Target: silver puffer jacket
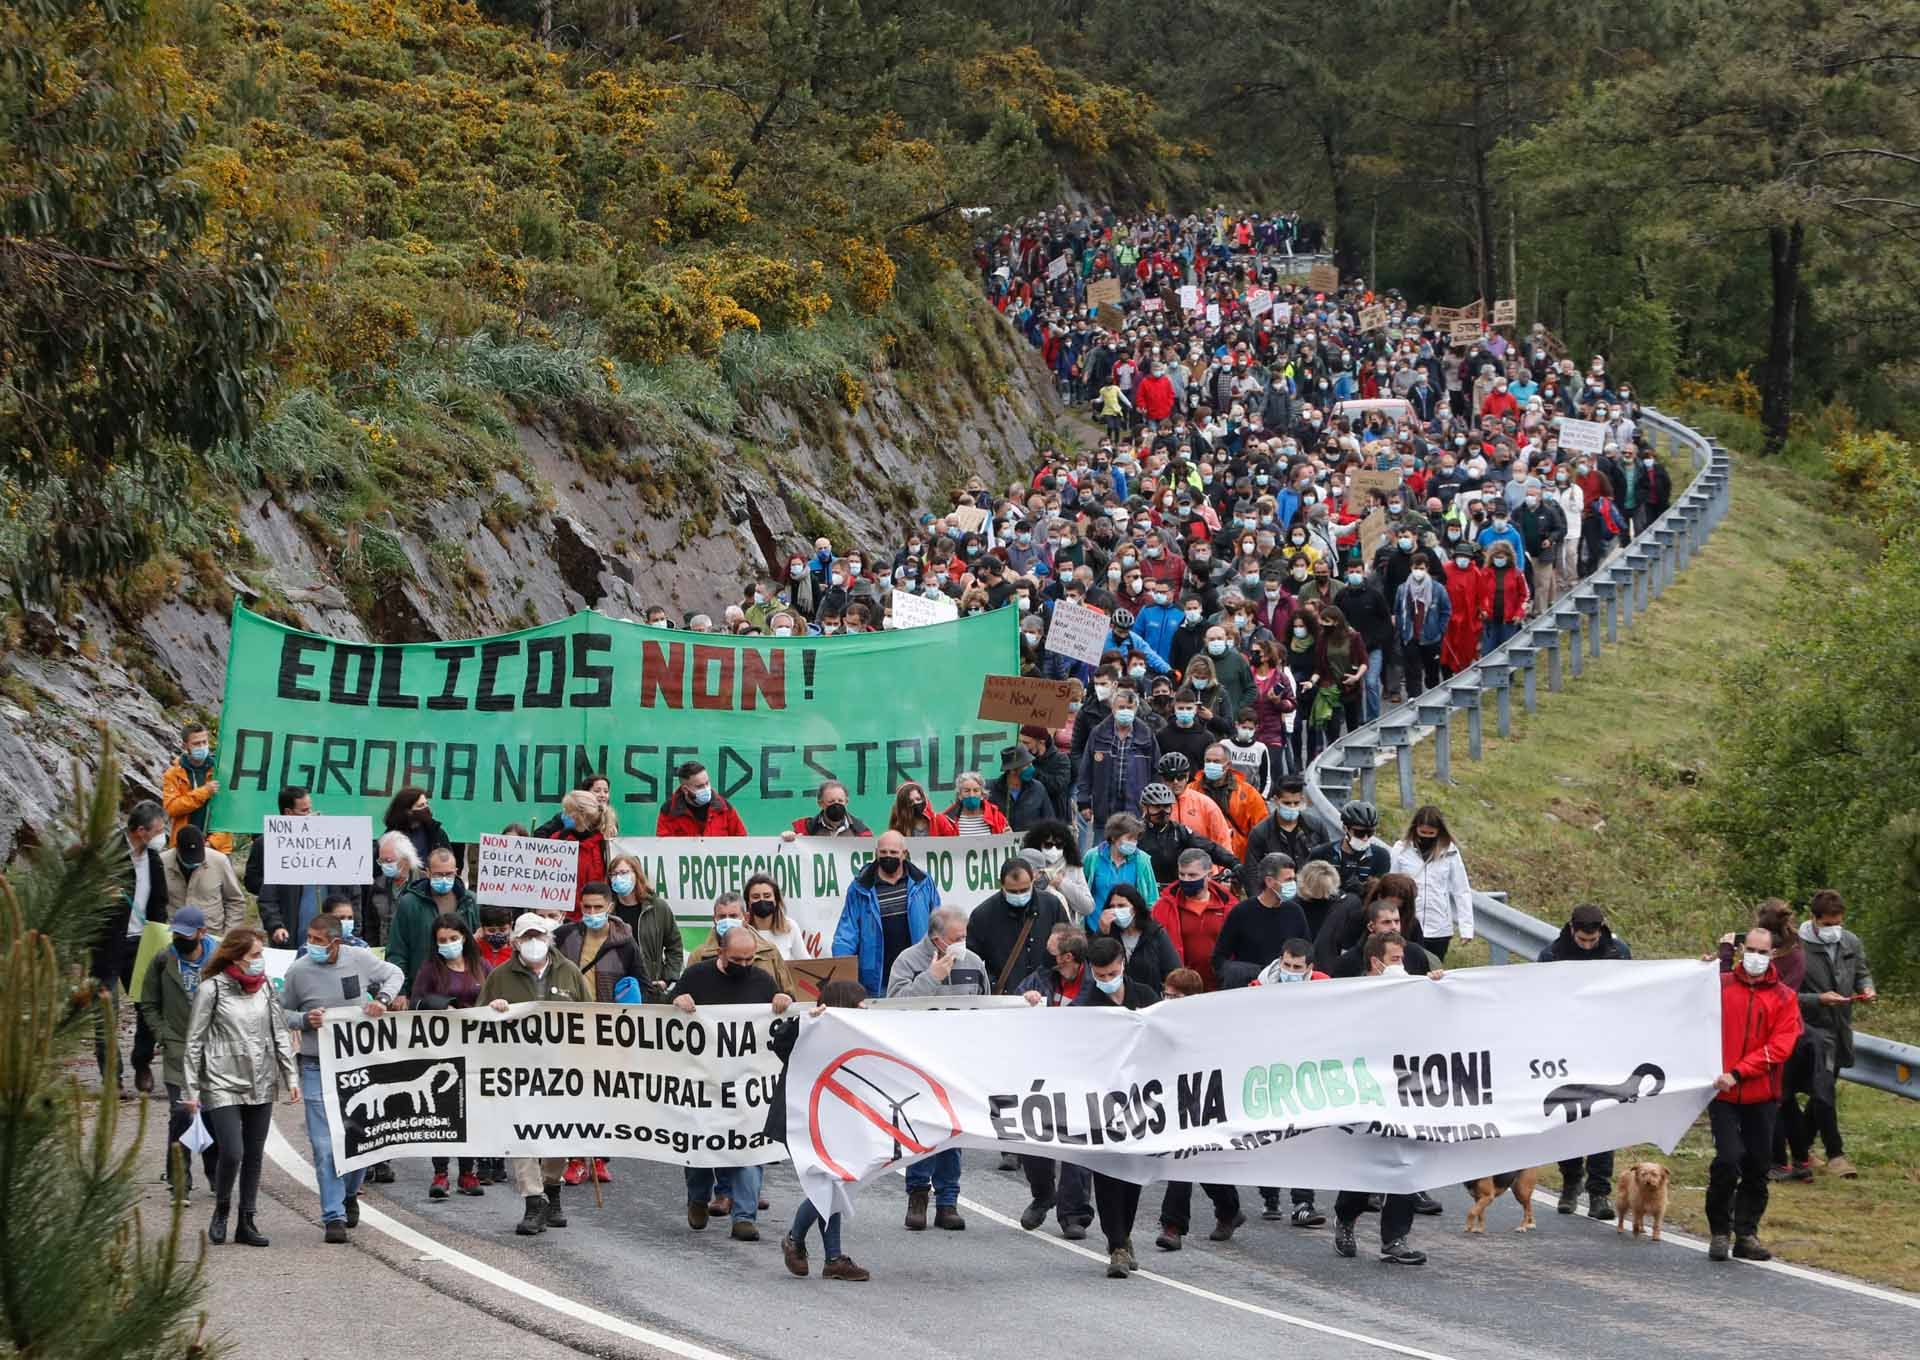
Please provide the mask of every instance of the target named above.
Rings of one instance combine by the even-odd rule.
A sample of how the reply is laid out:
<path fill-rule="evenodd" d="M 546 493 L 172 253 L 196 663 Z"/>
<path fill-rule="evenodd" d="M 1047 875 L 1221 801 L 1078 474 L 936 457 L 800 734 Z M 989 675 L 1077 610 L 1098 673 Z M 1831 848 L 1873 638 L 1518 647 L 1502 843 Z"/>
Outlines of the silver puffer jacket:
<path fill-rule="evenodd" d="M 196 991 L 186 1042 L 183 1097 L 209 1108 L 272 1103 L 280 1090 L 297 1090 L 298 1078 L 291 1038 L 282 1017 L 276 991 L 270 982 L 250 995 L 232 979 L 223 975 L 204 980 Z"/>

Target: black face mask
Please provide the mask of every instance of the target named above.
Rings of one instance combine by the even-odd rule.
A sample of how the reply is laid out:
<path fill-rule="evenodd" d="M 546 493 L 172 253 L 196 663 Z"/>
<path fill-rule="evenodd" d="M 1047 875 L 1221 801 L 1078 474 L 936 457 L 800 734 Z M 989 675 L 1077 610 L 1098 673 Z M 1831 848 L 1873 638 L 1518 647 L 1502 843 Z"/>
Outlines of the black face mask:
<path fill-rule="evenodd" d="M 895 856 L 877 856 L 875 862 L 883 873 L 891 874 L 899 872 L 904 863 L 904 858 Z"/>
<path fill-rule="evenodd" d="M 510 939 L 510 931 L 502 930 L 485 932 L 485 938 L 490 946 L 497 949 L 506 946 Z"/>
<path fill-rule="evenodd" d="M 776 909 L 776 904 L 771 901 L 760 900 L 749 903 L 749 911 L 752 916 L 762 919 L 769 919 L 774 916 Z"/>
<path fill-rule="evenodd" d="M 842 804 L 830 804 L 821 811 L 821 820 L 828 824 L 837 825 L 845 821 L 847 814 L 846 806 Z"/>
<path fill-rule="evenodd" d="M 1206 889 L 1206 880 L 1179 880 L 1179 887 L 1181 893 L 1189 897 L 1202 895 Z"/>

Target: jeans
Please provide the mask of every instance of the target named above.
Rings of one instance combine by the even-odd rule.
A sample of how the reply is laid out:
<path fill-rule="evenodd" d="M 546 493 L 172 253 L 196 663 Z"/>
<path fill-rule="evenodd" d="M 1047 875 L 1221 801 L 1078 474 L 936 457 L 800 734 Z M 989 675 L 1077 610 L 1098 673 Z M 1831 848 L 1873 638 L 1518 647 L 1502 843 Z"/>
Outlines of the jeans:
<path fill-rule="evenodd" d="M 742 1166 L 727 1168 L 685 1168 L 688 1203 L 707 1202 L 717 1194 L 730 1194 L 732 1203 L 731 1216 L 733 1221 L 753 1222 L 756 1218 L 764 1171 L 762 1166 Z"/>
<path fill-rule="evenodd" d="M 1412 1229 L 1414 1216 L 1414 1197 L 1406 1194 L 1390 1194 L 1385 1196 L 1380 1218 L 1381 1243 L 1385 1245 L 1406 1237 Z M 1338 1223 L 1351 1226 L 1365 1209 L 1368 1197 L 1365 1192 L 1343 1190 L 1338 1193 L 1335 1202 L 1335 1215 Z"/>
<path fill-rule="evenodd" d="M 1142 1190 L 1139 1184 L 1094 1173 L 1091 1178 L 1093 1194 L 1100 1226 L 1110 1251 L 1129 1245 Z"/>
<path fill-rule="evenodd" d="M 804 1250 L 808 1231 L 818 1224 L 826 1258 L 830 1261 L 842 1256 L 841 1237 L 842 1216 L 837 1213 L 825 1219 L 808 1199 L 803 1198 L 792 1219 L 788 1236 Z"/>
<path fill-rule="evenodd" d="M 178 1084 L 166 1083 L 169 1100 L 169 1116 L 167 1142 L 165 1152 L 167 1181 L 172 1185 L 175 1172 L 174 1160 L 176 1146 L 181 1157 L 180 1170 L 185 1177 L 184 1190 L 191 1192 L 193 1184 L 192 1155 L 179 1145 L 180 1138 L 192 1125 L 195 1112 L 184 1110 L 181 1105 L 183 1090 Z M 208 1185 L 217 1184 L 218 1150 L 216 1145 L 210 1144 L 200 1154 L 204 1174 Z"/>
<path fill-rule="evenodd" d="M 1615 1155 L 1613 1151 L 1604 1151 L 1560 1161 L 1558 1165 L 1564 1185 L 1580 1185 L 1584 1180 L 1584 1190 L 1590 1197 L 1607 1197 L 1611 1190 Z"/>
<path fill-rule="evenodd" d="M 906 1186 L 909 1192 L 933 1188 L 935 1206 L 956 1206 L 959 1194 L 961 1165 L 961 1152 L 959 1148 L 949 1148 L 913 1164 L 906 1169 Z"/>
<path fill-rule="evenodd" d="M 1712 1234 L 1755 1235 L 1768 1202 L 1768 1162 L 1778 1105 L 1774 1101 L 1742 1105 L 1715 1098 L 1707 1107 L 1716 1153 L 1710 1165 L 1705 1209 Z"/>
<path fill-rule="evenodd" d="M 1495 648 L 1504 644 L 1520 631 L 1520 623 L 1504 623 L 1497 620 L 1490 620 L 1486 625 L 1483 633 L 1482 652 L 1483 657 Z"/>
<path fill-rule="evenodd" d="M 320 1068 L 317 1060 L 301 1057 L 299 1063 L 302 1103 L 307 1133 L 314 1161 L 323 1223 L 344 1222 L 346 1217 L 345 1200 L 359 1193 L 365 1170 L 357 1170 L 341 1175 L 335 1171 L 329 1127 L 322 1097 Z"/>
<path fill-rule="evenodd" d="M 1194 1186 L 1193 1182 L 1167 1182 L 1160 1212 L 1160 1220 L 1163 1226 L 1184 1234 L 1190 1230 L 1192 1193 Z M 1201 1188 L 1213 1206 L 1216 1219 L 1230 1222 L 1240 1214 L 1240 1197 L 1236 1186 L 1203 1183 Z"/>
<path fill-rule="evenodd" d="M 1051 1159 L 1022 1154 L 1020 1158 L 1033 1200 L 1055 1206 L 1058 1221 L 1063 1225 L 1074 1222 L 1084 1225 L 1093 1221 L 1094 1212 L 1091 1200 L 1091 1174 L 1086 1168 L 1073 1163 L 1056 1163 Z"/>
<path fill-rule="evenodd" d="M 1367 722 L 1378 720 L 1382 710 L 1383 688 L 1382 684 L 1385 654 L 1382 649 L 1369 649 L 1367 671 L 1364 683 L 1363 718 Z"/>
<path fill-rule="evenodd" d="M 231 1206 L 236 1178 L 239 1183 L 239 1215 L 251 1217 L 255 1211 L 265 1143 L 272 1124 L 272 1102 L 257 1105 L 230 1105 L 202 1110 L 202 1115 L 215 1140 L 219 1155 L 215 1179 L 216 1207 L 222 1214 Z"/>

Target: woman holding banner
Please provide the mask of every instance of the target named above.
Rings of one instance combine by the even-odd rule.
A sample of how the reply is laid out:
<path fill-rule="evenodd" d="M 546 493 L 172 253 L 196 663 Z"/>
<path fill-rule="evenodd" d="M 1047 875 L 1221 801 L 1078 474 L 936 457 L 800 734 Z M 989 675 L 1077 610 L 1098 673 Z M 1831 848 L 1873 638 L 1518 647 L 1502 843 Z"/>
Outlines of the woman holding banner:
<path fill-rule="evenodd" d="M 564 794 L 558 827 L 544 838 L 575 842 L 579 846 L 576 879 L 576 904 L 568 919 L 578 920 L 580 916 L 580 899 L 587 885 L 605 882 L 607 840 L 605 831 L 606 809 L 592 793 L 577 789 Z"/>
<path fill-rule="evenodd" d="M 656 890 L 637 857 L 623 853 L 613 856 L 607 867 L 613 915 L 626 924 L 633 937 L 649 981 L 648 1000 L 664 1000 L 685 967 L 685 945 L 670 905 Z"/>

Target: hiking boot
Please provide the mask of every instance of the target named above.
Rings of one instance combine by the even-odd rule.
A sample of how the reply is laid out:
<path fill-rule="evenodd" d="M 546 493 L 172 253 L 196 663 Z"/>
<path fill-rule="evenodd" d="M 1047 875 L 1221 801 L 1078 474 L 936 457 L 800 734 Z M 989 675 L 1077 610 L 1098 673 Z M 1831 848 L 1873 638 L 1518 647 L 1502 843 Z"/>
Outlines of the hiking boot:
<path fill-rule="evenodd" d="M 871 1279 L 870 1272 L 857 1264 L 849 1257 L 844 1254 L 830 1259 L 822 1270 L 823 1278 L 833 1280 L 852 1282 L 865 1282 Z"/>
<path fill-rule="evenodd" d="M 698 1201 L 689 1201 L 687 1207 L 687 1221 L 690 1229 L 701 1230 L 706 1227 L 709 1219 L 709 1207 L 706 1202 Z"/>
<path fill-rule="evenodd" d="M 348 1230 L 343 1220 L 333 1220 L 324 1223 L 324 1243 L 332 1245 L 348 1244 L 349 1240 Z"/>
<path fill-rule="evenodd" d="M 760 1234 L 756 1224 L 752 1220 L 739 1219 L 732 1222 L 731 1235 L 733 1240 L 743 1242 L 757 1242 L 760 1238 Z"/>
<path fill-rule="evenodd" d="M 562 1175 L 562 1182 L 566 1185 L 577 1186 L 583 1183 L 587 1174 L 587 1166 L 585 1160 L 580 1158 L 571 1158 L 567 1162 Z"/>
<path fill-rule="evenodd" d="M 442 1200 L 447 1198 L 450 1193 L 448 1174 L 439 1172 L 433 1175 L 429 1191 L 429 1198 L 435 1200 Z"/>
<path fill-rule="evenodd" d="M 1033 1231 L 1040 1227 L 1054 1206 L 1053 1201 L 1037 1199 L 1031 1201 L 1020 1217 L 1020 1225 L 1024 1230 Z"/>
<path fill-rule="evenodd" d="M 1345 1221 L 1337 1221 L 1333 1238 L 1333 1247 L 1337 1255 L 1347 1258 L 1357 1257 L 1357 1249 L 1353 1224 Z"/>
<path fill-rule="evenodd" d="M 1182 1249 L 1183 1231 L 1170 1227 L 1164 1226 L 1155 1240 L 1155 1246 L 1162 1251 L 1174 1252 Z"/>
<path fill-rule="evenodd" d="M 1731 1255 L 1736 1259 L 1758 1262 L 1772 1260 L 1772 1253 L 1762 1245 L 1755 1234 L 1742 1234 L 1735 1237 Z"/>
<path fill-rule="evenodd" d="M 1115 1248 L 1109 1251 L 1109 1264 L 1106 1271 L 1107 1277 L 1111 1279 L 1128 1279 L 1129 1272 L 1121 1248 Z"/>
<path fill-rule="evenodd" d="M 1443 1213 L 1443 1207 L 1428 1191 L 1420 1191 L 1413 1196 L 1414 1202 L 1414 1212 L 1419 1215 L 1428 1216 L 1436 1216 Z"/>
<path fill-rule="evenodd" d="M 552 1228 L 565 1228 L 569 1223 L 563 1212 L 561 1205 L 562 1186 L 558 1185 L 545 1186 L 545 1196 L 548 1206 L 546 1218 L 546 1226 Z"/>
<path fill-rule="evenodd" d="M 1845 1155 L 1835 1155 L 1827 1159 L 1826 1170 L 1828 1174 L 1848 1179 L 1858 1178 L 1858 1169 Z M 1807 1163 L 1802 1163 L 1808 1173 L 1807 1179 L 1811 1179 L 1811 1166 Z"/>
<path fill-rule="evenodd" d="M 1293 1209 L 1291 1221 L 1293 1228 L 1314 1228 L 1324 1225 L 1326 1220 L 1324 1214 L 1317 1210 L 1313 1203 L 1309 1202 L 1297 1206 Z"/>
<path fill-rule="evenodd" d="M 224 1244 L 227 1240 L 228 1234 L 227 1218 L 230 1211 L 228 1205 L 217 1205 L 211 1218 L 207 1232 L 207 1238 L 210 1243 L 216 1245 Z"/>
<path fill-rule="evenodd" d="M 358 1227 L 360 1220 L 360 1207 L 357 1194 L 345 1196 L 344 1202 L 345 1224 L 350 1229 Z"/>
<path fill-rule="evenodd" d="M 1139 1266 L 1129 1239 L 1118 1250 L 1126 1269 L 1130 1272 L 1137 1271 Z"/>
<path fill-rule="evenodd" d="M 1710 1238 L 1708 1254 L 1709 1260 L 1717 1262 L 1724 1262 L 1730 1259 L 1730 1250 L 1731 1240 L 1729 1235 L 1724 1233 L 1713 1233 Z"/>
<path fill-rule="evenodd" d="M 395 1182 L 395 1174 L 389 1162 L 381 1162 L 370 1168 L 367 1179 L 375 1184 L 389 1184 Z"/>
<path fill-rule="evenodd" d="M 1787 1163 L 1778 1163 L 1770 1166 L 1767 1173 L 1767 1179 L 1771 1182 L 1779 1182 L 1787 1180 L 1791 1177 L 1793 1168 Z"/>
<path fill-rule="evenodd" d="M 1217 1218 L 1215 1228 L 1209 1235 L 1209 1240 L 1216 1242 L 1223 1242 L 1231 1240 L 1237 1228 L 1248 1222 L 1244 1213 L 1236 1213 L 1232 1218 Z"/>
<path fill-rule="evenodd" d="M 1578 1211 L 1579 1200 L 1584 1187 L 1583 1180 L 1570 1178 L 1563 1182 L 1557 1205 L 1557 1213 L 1564 1215 L 1572 1215 Z"/>
<path fill-rule="evenodd" d="M 1385 1263 L 1409 1266 L 1425 1265 L 1427 1258 L 1425 1253 L 1411 1248 L 1405 1238 L 1399 1238 L 1382 1245 L 1379 1258 Z"/>
<path fill-rule="evenodd" d="M 967 1223 L 954 1205 L 939 1205 L 935 1207 L 934 1226 L 938 1229 L 949 1231 L 964 1231 Z"/>
<path fill-rule="evenodd" d="M 531 1195 L 524 1198 L 525 1209 L 523 1217 L 515 1228 L 516 1235 L 529 1236 L 541 1234 L 546 1228 L 548 1201 L 544 1195 Z"/>
<path fill-rule="evenodd" d="M 472 1173 L 463 1173 L 458 1178 L 457 1187 L 458 1193 L 464 1196 L 475 1197 L 483 1196 L 485 1192 L 476 1174 Z"/>
<path fill-rule="evenodd" d="M 733 1204 L 733 1197 L 718 1195 L 708 1201 L 707 1206 L 710 1214 L 715 1217 L 726 1217 L 731 1215 Z"/>
<path fill-rule="evenodd" d="M 591 1163 L 592 1178 L 597 1182 L 603 1184 L 612 1183 L 612 1179 L 606 1158 L 592 1158 Z"/>
<path fill-rule="evenodd" d="M 803 1245 L 793 1237 L 789 1235 L 782 1238 L 783 1261 L 790 1273 L 797 1277 L 806 1277 L 809 1273 L 809 1261 Z"/>
<path fill-rule="evenodd" d="M 904 1224 L 908 1231 L 924 1231 L 927 1226 L 927 1212 L 930 1194 L 927 1188 L 917 1188 L 909 1191 Z"/>
<path fill-rule="evenodd" d="M 1598 1194 L 1591 1196 L 1588 1213 L 1589 1217 L 1596 1220 L 1607 1221 L 1615 1218 L 1615 1208 L 1609 1197 Z"/>
<path fill-rule="evenodd" d="M 233 1236 L 233 1240 L 238 1244 L 263 1248 L 270 1245 L 269 1239 L 257 1231 L 253 1215 L 243 1213 L 238 1216 Z"/>
<path fill-rule="evenodd" d="M 1077 1241 L 1084 1240 L 1088 1234 L 1087 1225 L 1077 1220 L 1072 1220 L 1062 1224 L 1061 1231 L 1064 1238 L 1071 1241 Z"/>

